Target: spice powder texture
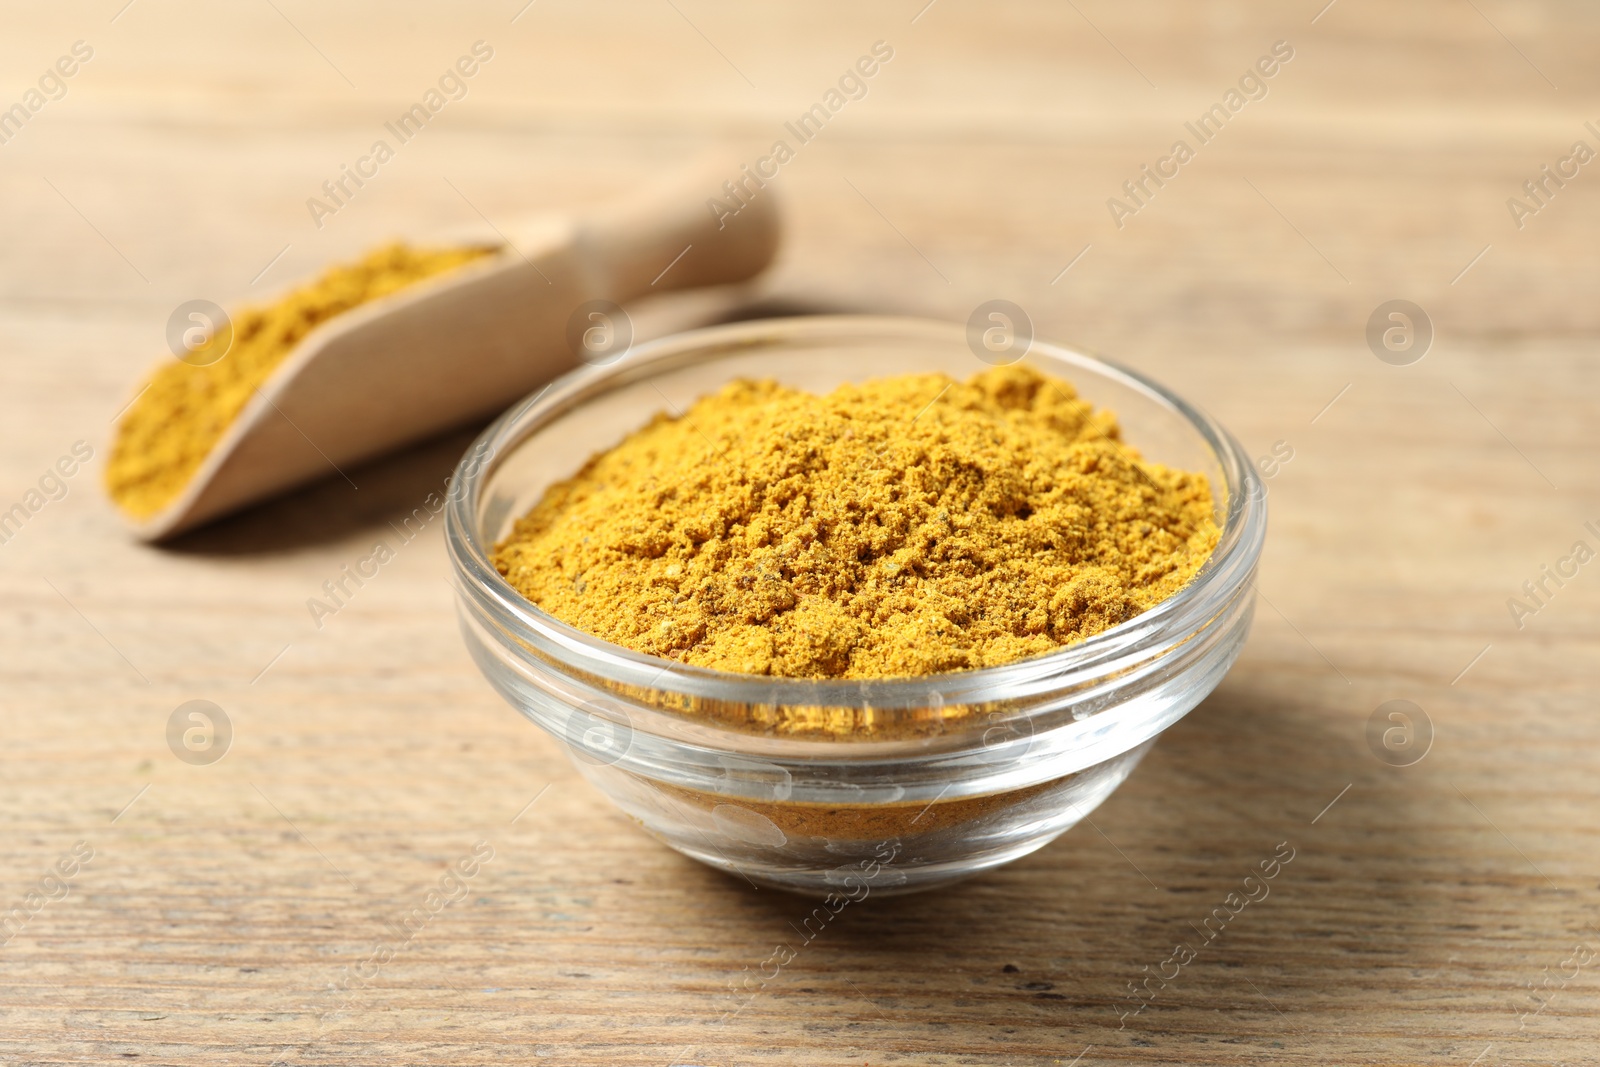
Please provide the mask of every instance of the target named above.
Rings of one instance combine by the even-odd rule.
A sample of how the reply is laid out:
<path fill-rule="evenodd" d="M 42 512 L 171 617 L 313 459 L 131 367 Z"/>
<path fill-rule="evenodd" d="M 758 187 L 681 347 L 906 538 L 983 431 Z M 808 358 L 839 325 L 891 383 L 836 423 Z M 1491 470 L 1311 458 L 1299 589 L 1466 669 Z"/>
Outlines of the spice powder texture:
<path fill-rule="evenodd" d="M 545 494 L 493 553 L 499 571 L 531 602 L 573 626 L 634 650 L 723 671 L 814 678 L 910 676 L 1003 664 L 1072 644 L 1133 617 L 1176 592 L 1198 572 L 1219 539 L 1207 478 L 1145 461 L 1121 440 L 1115 416 L 1080 399 L 1071 385 L 1021 366 L 988 370 L 962 383 L 940 374 L 884 378 L 817 396 L 766 381 L 735 381 L 675 418 L 661 415 Z"/>
<path fill-rule="evenodd" d="M 121 509 L 136 518 L 148 518 L 180 495 L 206 457 L 264 381 L 312 329 L 339 314 L 492 252 L 490 248 L 473 247 L 424 250 L 397 243 L 374 250 L 357 262 L 331 268 L 316 280 L 293 290 L 270 306 L 245 308 L 232 316 L 232 341 L 220 359 L 200 365 L 179 360 L 162 363 L 120 420 L 105 472 L 106 489 Z"/>

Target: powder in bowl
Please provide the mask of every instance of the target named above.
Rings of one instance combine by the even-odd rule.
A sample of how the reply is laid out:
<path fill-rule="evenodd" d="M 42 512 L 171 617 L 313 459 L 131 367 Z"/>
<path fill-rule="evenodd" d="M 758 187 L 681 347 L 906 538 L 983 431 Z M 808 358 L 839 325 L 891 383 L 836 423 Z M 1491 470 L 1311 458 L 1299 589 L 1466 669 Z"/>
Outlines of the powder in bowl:
<path fill-rule="evenodd" d="M 547 492 L 496 548 L 493 561 L 510 584 L 537 606 L 571 625 L 633 650 L 725 672 L 812 678 L 882 678 L 995 666 L 1065 647 L 1123 622 L 1173 595 L 1198 573 L 1220 538 L 1206 476 L 1150 463 L 1122 440 L 1115 416 L 1080 399 L 1071 385 L 1022 366 L 990 369 L 961 383 L 943 374 L 906 375 L 847 385 L 821 397 L 766 381 L 736 380 L 676 417 L 660 415 Z"/>

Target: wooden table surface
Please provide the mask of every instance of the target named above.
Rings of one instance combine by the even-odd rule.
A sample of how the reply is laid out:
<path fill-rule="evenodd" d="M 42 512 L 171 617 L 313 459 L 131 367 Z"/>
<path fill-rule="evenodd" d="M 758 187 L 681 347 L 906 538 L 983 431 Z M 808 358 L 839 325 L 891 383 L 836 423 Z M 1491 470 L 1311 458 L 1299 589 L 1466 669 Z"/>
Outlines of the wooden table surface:
<path fill-rule="evenodd" d="M 10 107 L 80 40 L 93 53 L 0 149 L 0 511 L 22 502 L 27 519 L 0 547 L 0 909 L 0 1061 L 203 1064 L 1571 1064 L 1600 1062 L 1599 564 L 1579 565 L 1575 541 L 1599 549 L 1600 170 L 1570 160 L 1575 141 L 1600 149 L 1600 16 L 1591 5 L 1485 0 L 979 4 L 970 0 L 758 5 L 712 0 L 347 4 L 97 0 L 7 7 L 0 39 L 0 106 Z M 193 297 L 237 307 L 385 238 L 598 200 L 718 143 L 753 160 L 879 39 L 895 54 L 777 179 L 790 231 L 778 266 L 738 297 L 638 308 L 643 333 L 715 314 L 847 310 L 965 318 L 980 301 L 1002 296 L 1027 308 L 1040 335 L 1081 344 L 1155 375 L 1215 414 L 1258 456 L 1279 451 L 1255 632 L 1233 672 L 1087 823 L 1026 860 L 944 891 L 852 907 L 735 1017 L 732 986 L 769 956 L 809 904 L 715 874 L 647 839 L 579 779 L 560 748 L 491 693 L 462 649 L 437 522 L 318 630 L 304 603 L 443 481 L 472 429 L 332 480 L 157 550 L 130 542 L 98 488 L 110 420 L 163 348 L 167 315 Z M 495 51 L 456 100 L 319 229 L 305 203 L 480 39 Z M 1267 899 L 1247 908 L 1135 1014 L 1131 995 L 1281 841 L 1295 850 Z M 1393 298 L 1424 308 L 1436 336 L 1420 362 L 1390 366 L 1368 349 L 1367 318 Z M 168 717 L 196 698 L 224 708 L 234 731 L 225 759 L 191 766 L 168 749 Z M 1367 742 L 1369 719 L 1388 700 L 1414 701 L 1432 746 L 1414 766 L 1390 767 Z M 479 841 L 493 849 L 469 890 L 397 949 L 393 926 Z M 1294 54 L 1207 144 L 1185 130 L 1281 40 Z M 1106 202 L 1182 137 L 1196 153 L 1119 229 Z M 60 484 L 40 479 L 81 440 L 95 457 Z M 1546 164 L 1570 175 L 1534 203 L 1522 191 Z M 1545 565 L 1578 572 L 1526 602 Z"/>

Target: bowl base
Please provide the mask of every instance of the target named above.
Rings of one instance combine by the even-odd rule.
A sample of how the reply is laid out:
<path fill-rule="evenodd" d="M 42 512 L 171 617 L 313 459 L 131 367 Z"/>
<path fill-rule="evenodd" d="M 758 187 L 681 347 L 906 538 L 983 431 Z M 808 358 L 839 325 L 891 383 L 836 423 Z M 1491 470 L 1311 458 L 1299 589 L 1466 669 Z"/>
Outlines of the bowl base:
<path fill-rule="evenodd" d="M 814 899 L 825 899 L 836 896 L 853 902 L 873 897 L 901 896 L 944 887 L 995 869 L 1040 849 L 1058 837 L 1064 830 L 1045 837 L 1024 842 L 996 853 L 905 868 L 885 869 L 879 878 L 863 878 L 858 885 L 849 887 L 827 878 L 834 872 L 735 869 L 723 860 L 680 849 L 685 854 L 736 879 Z"/>

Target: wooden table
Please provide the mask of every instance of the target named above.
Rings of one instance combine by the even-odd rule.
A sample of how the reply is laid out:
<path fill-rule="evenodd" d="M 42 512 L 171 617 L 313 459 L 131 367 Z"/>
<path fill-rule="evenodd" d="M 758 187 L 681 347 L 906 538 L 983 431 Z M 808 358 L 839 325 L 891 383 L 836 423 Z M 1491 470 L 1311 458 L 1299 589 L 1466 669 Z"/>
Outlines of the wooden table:
<path fill-rule="evenodd" d="M 742 1064 L 1593 1063 L 1600 1059 L 1600 864 L 1596 848 L 1600 563 L 1585 565 L 1518 621 L 1506 602 L 1600 528 L 1598 169 L 1583 166 L 1518 225 L 1506 200 L 1595 133 L 1600 17 L 1578 3 L 1293 3 L 748 5 L 707 1 L 410 5 L 97 1 L 10 9 L 0 41 L 6 107 L 81 39 L 94 53 L 0 150 L 5 236 L 0 243 L 0 509 L 10 508 L 81 439 L 96 455 L 0 547 L 4 746 L 0 751 L 0 906 L 18 909 L 0 953 L 0 1057 L 8 1062 Z M 949 890 L 851 908 L 736 1017 L 729 985 L 768 956 L 807 904 L 714 874 L 648 840 L 580 780 L 559 747 L 500 703 L 462 650 L 437 523 L 318 630 L 304 603 L 443 481 L 472 430 L 331 480 L 159 550 L 130 543 L 97 487 L 109 424 L 184 299 L 247 303 L 387 237 L 597 200 L 718 142 L 753 160 L 879 39 L 895 55 L 780 175 L 791 235 L 777 269 L 738 302 L 756 312 L 864 309 L 964 319 L 979 301 L 1001 296 L 1027 307 L 1041 334 L 1107 353 L 1164 380 L 1220 417 L 1258 456 L 1293 450 L 1270 483 L 1273 515 L 1254 636 L 1235 670 L 1086 824 L 1032 857 Z M 479 39 L 495 54 L 428 127 L 319 230 L 305 203 Z M 1156 971 L 1280 841 L 1295 851 L 1266 900 L 1248 907 L 1133 1016 L 1129 985 Z M 1396 298 L 1420 304 L 1437 334 L 1424 359 L 1401 367 L 1378 360 L 1364 338 L 1374 308 Z M 465 899 L 444 909 L 371 974 L 365 963 L 454 860 L 492 846 Z M 234 736 L 221 762 L 191 766 L 168 750 L 168 717 L 196 698 L 225 708 Z M 1388 700 L 1414 701 L 1432 727 L 1425 759 L 1394 768 L 1367 743 L 1368 720 Z M 1282 39 L 1294 54 L 1204 145 L 1185 131 Z M 1118 229 L 1106 202 L 1182 137 L 1196 152 Z M 638 311 L 650 330 L 715 312 L 693 302 Z"/>

